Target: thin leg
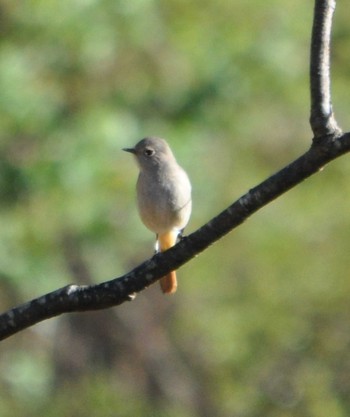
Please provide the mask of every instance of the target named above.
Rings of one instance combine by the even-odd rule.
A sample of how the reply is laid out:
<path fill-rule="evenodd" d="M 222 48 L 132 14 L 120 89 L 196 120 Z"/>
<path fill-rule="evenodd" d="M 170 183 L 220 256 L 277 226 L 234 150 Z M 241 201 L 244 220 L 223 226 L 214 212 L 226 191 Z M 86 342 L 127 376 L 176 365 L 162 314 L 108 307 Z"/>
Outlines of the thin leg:
<path fill-rule="evenodd" d="M 180 230 L 177 237 L 177 240 L 180 241 L 183 239 L 184 235 L 183 236 L 184 229 L 184 228 Z"/>
<path fill-rule="evenodd" d="M 155 253 L 158 253 L 159 251 L 159 245 L 158 234 L 156 234 L 155 250 Z"/>

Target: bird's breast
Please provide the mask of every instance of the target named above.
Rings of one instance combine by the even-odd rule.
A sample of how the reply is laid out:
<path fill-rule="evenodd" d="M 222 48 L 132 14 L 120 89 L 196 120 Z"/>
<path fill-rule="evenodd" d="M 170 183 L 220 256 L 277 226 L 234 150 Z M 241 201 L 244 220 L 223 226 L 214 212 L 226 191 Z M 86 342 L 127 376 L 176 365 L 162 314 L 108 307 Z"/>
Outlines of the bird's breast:
<path fill-rule="evenodd" d="M 174 170 L 164 170 L 150 175 L 141 171 L 137 183 L 137 194 L 138 206 L 141 218 L 144 224 L 151 230 L 156 233 L 162 233 L 174 229 L 180 230 L 186 226 L 191 212 L 191 186 L 186 173 L 179 167 Z"/>

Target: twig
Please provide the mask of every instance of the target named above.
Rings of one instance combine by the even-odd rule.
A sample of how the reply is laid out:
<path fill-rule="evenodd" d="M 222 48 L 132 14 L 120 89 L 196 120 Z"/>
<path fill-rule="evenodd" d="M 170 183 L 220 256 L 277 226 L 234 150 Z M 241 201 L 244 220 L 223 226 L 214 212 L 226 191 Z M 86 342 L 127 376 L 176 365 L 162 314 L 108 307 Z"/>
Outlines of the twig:
<path fill-rule="evenodd" d="M 332 19 L 336 4 L 335 0 L 315 0 L 314 15 L 311 44 L 310 65 L 311 110 L 310 122 L 314 135 L 314 140 L 326 135 L 340 134 L 341 130 L 335 120 L 332 108 L 330 86 L 330 47 Z"/>

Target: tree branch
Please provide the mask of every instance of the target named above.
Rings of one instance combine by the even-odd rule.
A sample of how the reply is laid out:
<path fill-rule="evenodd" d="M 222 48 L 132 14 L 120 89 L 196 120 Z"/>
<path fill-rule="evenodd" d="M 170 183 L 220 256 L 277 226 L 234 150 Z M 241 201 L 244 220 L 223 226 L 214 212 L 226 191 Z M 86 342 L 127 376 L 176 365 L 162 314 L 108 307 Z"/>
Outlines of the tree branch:
<path fill-rule="evenodd" d="M 315 140 L 323 136 L 342 132 L 334 117 L 332 108 L 330 86 L 330 47 L 332 19 L 336 4 L 335 0 L 315 0 L 313 26 L 311 43 L 310 66 L 311 111 L 310 122 Z"/>
<path fill-rule="evenodd" d="M 329 73 L 329 47 L 332 16 L 335 4 L 334 0 L 316 0 L 312 40 L 310 69 L 311 93 L 311 114 L 310 121 L 315 136 L 311 148 L 296 160 L 249 191 L 221 213 L 195 232 L 184 238 L 174 247 L 163 253 L 157 254 L 124 276 L 100 284 L 86 286 L 70 285 L 33 300 L 0 315 L 0 340 L 43 320 L 68 312 L 94 310 L 111 307 L 135 298 L 135 294 L 156 281 L 170 271 L 178 268 L 245 221 L 248 217 L 273 200 L 318 171 L 326 164 L 338 157 L 350 151 L 350 133 L 342 134 L 333 116 L 331 104 Z"/>
<path fill-rule="evenodd" d="M 181 240 L 177 245 L 165 252 L 157 254 L 124 276 L 97 285 L 85 286 L 71 285 L 45 295 L 0 315 L 0 340 L 4 339 L 15 333 L 36 323 L 63 313 L 103 309 L 134 299 L 136 293 L 144 289 L 172 270 L 177 269 L 226 234 L 244 222 L 248 217 L 273 200 L 321 169 L 326 164 L 332 160 L 350 151 L 350 132 L 341 136 L 335 137 L 328 136 L 314 144 L 307 152 L 277 173 L 249 191 L 221 213 L 198 230 Z"/>

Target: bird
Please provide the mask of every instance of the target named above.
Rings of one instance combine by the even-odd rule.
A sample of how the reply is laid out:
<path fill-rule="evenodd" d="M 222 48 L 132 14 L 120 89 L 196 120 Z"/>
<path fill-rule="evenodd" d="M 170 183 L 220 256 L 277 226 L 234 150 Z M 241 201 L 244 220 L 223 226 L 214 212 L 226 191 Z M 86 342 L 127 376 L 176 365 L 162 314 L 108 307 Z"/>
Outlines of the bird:
<path fill-rule="evenodd" d="M 143 224 L 156 235 L 156 251 L 165 251 L 175 245 L 178 238 L 182 236 L 183 231 L 189 220 L 192 208 L 191 189 L 191 183 L 185 170 L 178 164 L 172 151 L 166 140 L 156 137 L 146 137 L 141 140 L 132 148 L 126 148 L 122 150 L 134 154 L 139 170 L 136 188 L 138 211 Z M 160 279 L 160 286 L 163 294 L 174 294 L 177 289 L 176 271 L 172 271 Z"/>

